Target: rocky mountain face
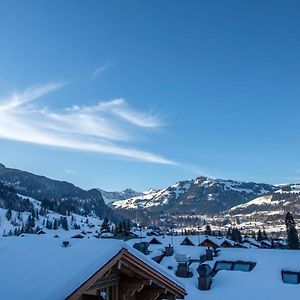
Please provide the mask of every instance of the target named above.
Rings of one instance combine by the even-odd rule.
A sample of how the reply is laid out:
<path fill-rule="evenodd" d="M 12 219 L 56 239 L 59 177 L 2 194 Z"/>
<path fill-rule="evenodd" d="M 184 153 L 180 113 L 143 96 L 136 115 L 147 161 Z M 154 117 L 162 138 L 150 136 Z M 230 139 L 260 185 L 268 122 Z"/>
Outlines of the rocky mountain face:
<path fill-rule="evenodd" d="M 120 216 L 105 204 L 101 192 L 96 189 L 84 190 L 70 183 L 63 181 L 53 180 L 46 177 L 15 169 L 7 168 L 1 164 L 0 167 L 0 181 L 6 186 L 13 188 L 17 193 L 27 197 L 31 197 L 41 202 L 44 207 L 63 214 L 74 213 L 81 215 L 91 215 L 103 218 L 107 216 L 112 222 L 118 222 L 121 218 Z"/>
<path fill-rule="evenodd" d="M 117 201 L 112 204 L 115 209 L 125 212 L 131 210 L 145 210 L 151 212 L 156 212 L 174 214 L 187 214 L 191 213 L 198 214 L 216 214 L 227 210 L 237 205 L 246 203 L 250 200 L 254 199 L 263 194 L 275 191 L 276 187 L 268 184 L 248 182 L 240 182 L 231 180 L 213 179 L 205 177 L 199 177 L 193 180 L 181 181 L 165 189 L 124 200 Z"/>
<path fill-rule="evenodd" d="M 132 189 L 128 188 L 120 192 L 114 191 L 115 192 L 110 192 L 102 190 L 103 189 L 97 189 L 100 191 L 105 202 L 105 203 L 109 203 L 121 200 L 129 199 L 130 198 L 137 197 L 143 195 L 143 193 L 138 192 Z"/>

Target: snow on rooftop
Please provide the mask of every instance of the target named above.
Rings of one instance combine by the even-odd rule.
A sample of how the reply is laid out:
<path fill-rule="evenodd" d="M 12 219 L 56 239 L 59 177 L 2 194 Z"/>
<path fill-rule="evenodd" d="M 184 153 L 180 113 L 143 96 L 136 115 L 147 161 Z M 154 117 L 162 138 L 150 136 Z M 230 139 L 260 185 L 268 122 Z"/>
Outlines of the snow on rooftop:
<path fill-rule="evenodd" d="M 281 250 L 245 249 L 227 248 L 221 250 L 221 253 L 217 260 L 222 260 L 237 261 L 235 260 L 251 261 L 257 263 L 255 267 L 251 272 L 229 271 L 219 271 L 214 278 L 210 291 L 201 291 L 197 289 L 197 281 L 198 273 L 195 271 L 199 264 L 192 264 L 191 268 L 193 269 L 194 276 L 190 279 L 183 279 L 188 293 L 186 300 L 195 300 L 197 297 L 209 300 L 227 299 L 234 300 L 263 300 L 267 299 L 278 300 L 284 299 L 287 297 L 294 299 L 298 299 L 300 291 L 300 285 L 289 285 L 282 282 L 281 277 L 281 269 L 300 271 L 300 258 L 299 251 Z M 229 298 L 225 298 L 227 294 Z"/>
<path fill-rule="evenodd" d="M 186 300 L 195 300 L 199 299 L 212 300 L 228 299 L 233 300 L 263 300 L 268 299 L 277 300 L 281 300 L 287 297 L 298 300 L 300 292 L 300 285 L 291 285 L 283 283 L 281 279 L 281 270 L 300 271 L 300 251 L 291 250 L 251 249 L 229 248 L 221 248 L 220 255 L 212 261 L 206 262 L 213 268 L 215 261 L 221 260 L 238 261 L 236 260 L 249 261 L 256 263 L 255 267 L 251 272 L 231 271 L 219 271 L 213 280 L 210 291 L 201 291 L 197 287 L 198 274 L 196 270 L 200 263 L 194 262 L 189 266 L 193 273 L 193 278 L 179 278 L 185 285 L 187 293 Z M 174 255 L 163 259 L 160 265 L 165 268 L 170 274 L 175 275 L 175 271 L 178 264 L 174 256 L 180 254 L 188 256 L 193 260 L 198 258 L 205 253 L 206 247 L 180 245 L 185 236 L 173 236 Z M 163 243 L 161 245 L 149 244 L 149 251 L 155 251 L 158 249 L 162 249 L 173 241 L 171 236 L 161 236 L 155 237 Z M 201 236 L 187 236 L 197 246 L 198 240 L 203 241 L 207 236 L 199 235 Z M 218 244 L 225 240 L 225 238 L 208 237 Z M 142 241 L 150 241 L 153 237 L 147 237 Z M 135 243 L 132 239 L 129 243 Z M 167 268 L 172 266 L 172 270 Z"/>
<path fill-rule="evenodd" d="M 142 254 L 123 241 L 111 239 L 92 239 L 70 240 L 71 247 L 62 247 L 62 241 L 65 239 L 56 239 L 49 235 L 26 235 L 23 237 L 0 238 L 0 279 L 1 277 L 0 291 L 1 299 L 19 300 L 19 299 L 42 300 L 56 300 L 65 298 L 76 289 L 92 275 L 103 266 L 123 248 L 128 250 L 132 254 L 182 287 L 182 282 L 174 275 L 169 273 L 165 268 L 159 265 L 150 258 Z"/>

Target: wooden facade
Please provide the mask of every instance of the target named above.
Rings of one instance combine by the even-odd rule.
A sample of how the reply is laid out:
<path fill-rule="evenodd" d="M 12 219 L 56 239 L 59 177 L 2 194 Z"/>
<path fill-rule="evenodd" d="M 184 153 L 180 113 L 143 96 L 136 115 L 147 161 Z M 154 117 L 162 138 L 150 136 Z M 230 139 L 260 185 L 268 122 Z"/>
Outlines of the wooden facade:
<path fill-rule="evenodd" d="M 199 246 L 208 247 L 215 248 L 213 249 L 219 248 L 219 245 L 218 245 L 214 242 L 208 238 L 207 238 L 199 244 Z"/>
<path fill-rule="evenodd" d="M 192 246 L 196 246 L 195 245 L 188 237 L 185 237 L 183 241 L 182 241 L 180 245 Z"/>
<path fill-rule="evenodd" d="M 93 275 L 76 290 L 65 299 L 68 300 L 123 300 L 156 300 L 169 299 L 169 300 L 178 298 L 183 299 L 186 293 L 184 289 L 168 277 L 151 267 L 142 260 L 133 255 L 125 249 L 122 250 Z"/>

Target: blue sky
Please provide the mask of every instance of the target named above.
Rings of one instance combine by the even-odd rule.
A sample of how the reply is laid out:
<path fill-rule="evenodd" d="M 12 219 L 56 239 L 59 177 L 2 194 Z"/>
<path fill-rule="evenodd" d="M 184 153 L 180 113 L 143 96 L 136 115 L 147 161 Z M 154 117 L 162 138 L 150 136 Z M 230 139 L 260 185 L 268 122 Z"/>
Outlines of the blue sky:
<path fill-rule="evenodd" d="M 216 177 L 263 182 L 276 183 L 300 181 L 300 117 L 300 84 L 300 25 L 298 1 L 41 1 L 2 1 L 0 8 L 0 161 L 9 166 L 72 182 L 84 188 L 99 187 L 109 190 L 118 190 L 130 187 L 140 190 L 164 187 L 179 180 L 193 178 L 202 174 Z"/>

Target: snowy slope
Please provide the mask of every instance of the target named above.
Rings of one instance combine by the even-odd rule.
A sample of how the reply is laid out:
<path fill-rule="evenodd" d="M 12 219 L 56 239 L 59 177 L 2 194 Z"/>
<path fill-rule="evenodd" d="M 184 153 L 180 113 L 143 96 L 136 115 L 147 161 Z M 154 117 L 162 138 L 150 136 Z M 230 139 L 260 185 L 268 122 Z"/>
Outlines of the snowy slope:
<path fill-rule="evenodd" d="M 48 208 L 61 213 L 62 208 L 65 212 L 67 211 L 78 214 L 87 215 L 95 215 L 101 218 L 107 217 L 114 222 L 118 222 L 122 220 L 119 215 L 115 213 L 112 209 L 105 204 L 100 191 L 96 189 L 85 190 L 76 186 L 71 183 L 52 179 L 21 170 L 9 168 L 2 165 L 0 165 L 0 185 L 3 184 L 14 189 L 14 191 L 25 196 L 34 198 L 40 201 L 46 200 L 49 201 L 55 200 L 55 209 L 51 207 Z M 5 207 L 1 204 L 0 202 L 0 207 Z"/>
<path fill-rule="evenodd" d="M 66 218 L 68 223 L 69 234 L 73 235 L 82 231 L 92 231 L 95 235 L 99 230 L 103 220 L 97 217 L 85 217 L 81 215 L 76 214 L 72 214 L 68 216 L 62 215 L 54 212 L 48 209 L 45 216 L 40 215 L 35 218 L 35 229 L 39 228 L 46 232 L 51 232 L 54 234 L 55 230 L 46 228 L 46 224 L 47 220 L 52 222 L 53 225 L 54 220 L 59 220 L 62 218 Z M 7 209 L 0 208 L 0 235 L 9 235 L 14 234 L 15 229 L 25 228 L 28 222 L 28 218 L 32 213 L 25 211 L 20 213 L 16 211 L 12 210 L 12 215 L 11 220 L 8 220 L 6 216 L 7 212 Z M 36 211 L 39 211 L 41 208 L 41 202 L 32 198 L 19 195 L 21 197 L 25 199 L 29 199 L 33 204 Z M 56 232 L 63 231 L 62 226 L 59 226 Z"/>

